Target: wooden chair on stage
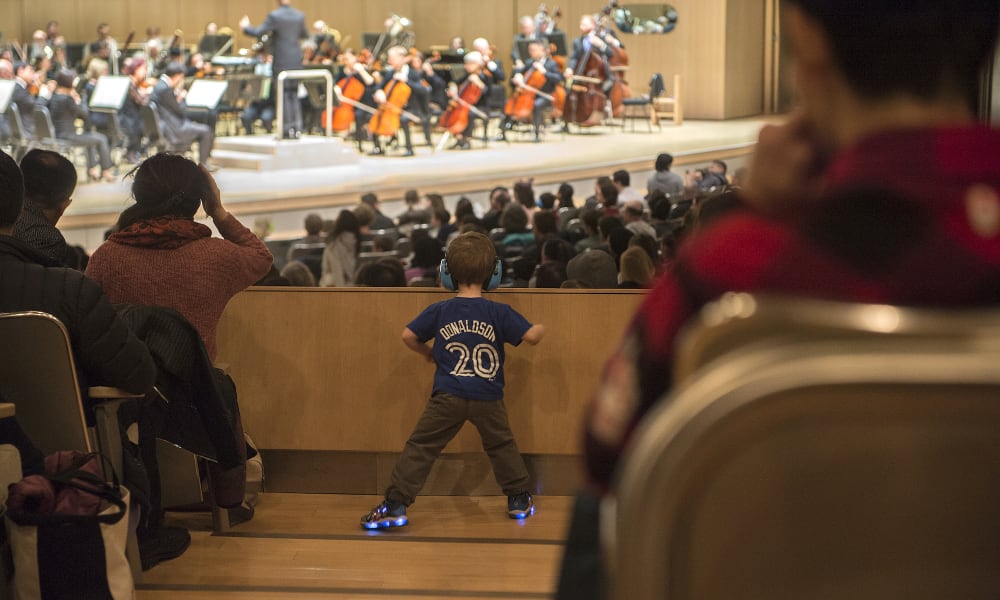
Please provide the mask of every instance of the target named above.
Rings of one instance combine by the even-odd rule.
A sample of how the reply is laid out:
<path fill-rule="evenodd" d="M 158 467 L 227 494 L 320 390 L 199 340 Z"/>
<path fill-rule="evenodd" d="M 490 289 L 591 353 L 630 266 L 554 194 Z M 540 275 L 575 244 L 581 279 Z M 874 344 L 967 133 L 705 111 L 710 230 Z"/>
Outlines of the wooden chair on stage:
<path fill-rule="evenodd" d="M 647 415 L 622 463 L 616 504 L 607 502 L 603 518 L 614 599 L 643 600 L 653 598 L 882 598 L 991 597 L 1000 587 L 1000 512 L 1000 436 L 1000 310 L 947 311 L 809 300 L 770 299 L 735 293 L 707 306 L 679 342 L 675 390 Z"/>
<path fill-rule="evenodd" d="M 652 123 L 658 126 L 660 119 L 672 119 L 675 126 L 680 126 L 683 122 L 683 105 L 681 97 L 682 91 L 682 79 L 680 75 L 674 75 L 673 80 L 673 87 L 670 95 L 659 95 L 653 100 Z"/>

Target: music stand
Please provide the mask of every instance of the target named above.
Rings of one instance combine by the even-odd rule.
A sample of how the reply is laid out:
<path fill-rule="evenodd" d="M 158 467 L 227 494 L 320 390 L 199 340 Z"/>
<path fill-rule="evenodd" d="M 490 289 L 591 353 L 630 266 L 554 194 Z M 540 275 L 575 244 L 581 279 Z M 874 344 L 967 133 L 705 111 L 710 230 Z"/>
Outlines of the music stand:
<path fill-rule="evenodd" d="M 552 54 L 554 56 L 568 56 L 568 41 L 566 33 L 562 31 L 552 31 L 545 37 L 550 44 L 554 44 L 556 47 Z"/>
<path fill-rule="evenodd" d="M 129 77 L 104 75 L 99 77 L 89 98 L 88 105 L 91 110 L 98 112 L 115 112 L 121 110 L 127 97 L 131 82 Z"/>
<path fill-rule="evenodd" d="M 376 45 L 378 45 L 379 38 L 384 35 L 383 46 L 389 41 L 389 35 L 377 32 L 363 32 L 361 35 L 362 47 L 374 51 Z M 379 50 L 383 51 L 388 48 L 382 48 Z"/>
<path fill-rule="evenodd" d="M 228 86 L 229 82 L 225 80 L 212 80 L 198 79 L 193 81 L 187 92 L 185 100 L 187 108 L 197 110 L 211 111 L 218 107 Z"/>
<path fill-rule="evenodd" d="M 232 38 L 232 35 L 220 34 L 213 35 L 204 35 L 200 40 L 198 46 L 198 51 L 207 57 L 215 56 Z M 227 54 L 232 54 L 232 46 L 227 50 Z"/>
<path fill-rule="evenodd" d="M 0 114 L 5 113 L 10 104 L 14 91 L 14 87 L 16 84 L 14 80 L 0 80 Z"/>

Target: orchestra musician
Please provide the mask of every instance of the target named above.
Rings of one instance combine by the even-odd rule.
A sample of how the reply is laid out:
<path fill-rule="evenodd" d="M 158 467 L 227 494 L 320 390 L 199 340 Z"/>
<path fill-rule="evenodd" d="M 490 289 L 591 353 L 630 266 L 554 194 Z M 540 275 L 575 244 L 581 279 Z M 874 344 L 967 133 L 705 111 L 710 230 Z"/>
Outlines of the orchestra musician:
<path fill-rule="evenodd" d="M 426 63 L 422 54 L 411 50 L 410 62 L 411 68 L 420 75 L 420 84 L 418 88 L 414 88 L 411 103 L 414 109 L 413 113 L 423 118 L 422 128 L 426 145 L 432 146 L 432 129 L 430 117 L 432 113 L 431 104 L 435 99 L 440 100 L 446 98 L 446 85 L 444 81 L 433 69 L 432 65 Z"/>
<path fill-rule="evenodd" d="M 606 29 L 598 33 L 596 20 L 593 15 L 587 14 L 580 18 L 580 27 L 581 35 L 573 41 L 573 50 L 563 75 L 570 81 L 575 71 L 581 68 L 586 63 L 588 54 L 592 50 L 598 53 L 604 60 L 609 72 L 608 60 L 613 54 L 611 45 L 621 48 L 622 44 L 610 29 Z M 603 83 L 605 94 L 609 91 L 614 79 L 609 77 Z"/>
<path fill-rule="evenodd" d="M 537 89 L 550 97 L 555 90 L 563 81 L 563 75 L 560 71 L 558 64 L 549 56 L 547 45 L 544 40 L 531 40 L 528 45 L 529 56 L 522 69 L 518 70 L 513 77 L 514 88 L 520 88 L 532 75 L 536 71 L 544 75 L 544 84 Z M 534 140 L 537 144 L 540 140 L 540 132 L 546 109 L 552 105 L 550 98 L 537 94 L 530 90 L 520 89 L 518 93 L 528 93 L 533 95 L 533 103 L 531 115 L 534 132 Z M 514 115 L 505 115 L 498 138 L 505 141 L 506 131 L 512 127 L 514 120 Z"/>
<path fill-rule="evenodd" d="M 26 137 L 30 139 L 34 137 L 33 113 L 36 105 L 45 105 L 51 95 L 52 88 L 40 85 L 40 80 L 32 65 L 27 63 L 16 63 L 14 68 L 15 84 L 12 95 L 12 104 L 16 106 L 21 117 L 23 131 Z"/>
<path fill-rule="evenodd" d="M 529 57 L 521 57 L 520 53 L 519 42 L 528 41 L 537 39 L 536 32 L 536 23 L 534 18 L 530 16 L 524 16 L 519 20 L 520 32 L 514 36 L 511 57 L 515 72 L 524 69 L 524 59 Z"/>
<path fill-rule="evenodd" d="M 376 78 L 369 72 L 365 63 L 361 61 L 352 49 L 348 48 L 338 56 L 337 60 L 340 64 L 340 72 L 337 79 L 338 85 L 342 85 L 342 90 L 351 86 L 349 82 L 354 81 L 363 86 L 360 97 L 356 100 L 365 105 L 372 107 L 376 106 L 374 95 L 376 88 Z M 371 113 L 361 109 L 353 110 L 354 118 L 354 131 L 353 136 L 358 145 L 360 152 L 362 142 L 368 138 L 366 129 Z"/>
<path fill-rule="evenodd" d="M 412 113 L 411 108 L 418 109 L 412 95 L 419 89 L 423 89 L 422 78 L 422 72 L 412 68 L 410 64 L 410 56 L 408 50 L 401 46 L 391 46 L 387 52 L 386 59 L 389 68 L 383 73 L 376 74 L 376 81 L 381 84 L 381 89 L 377 89 L 374 94 L 374 99 L 377 105 L 381 107 L 387 102 L 389 90 L 395 80 L 410 87 L 410 99 L 402 109 Z M 414 156 L 410 127 L 410 118 L 404 114 L 400 116 L 400 127 L 403 131 L 405 147 L 405 156 Z M 373 149 L 368 153 L 372 155 L 381 155 L 385 153 L 378 135 L 372 134 Z"/>
<path fill-rule="evenodd" d="M 148 78 L 148 64 L 145 59 L 138 57 L 127 60 L 122 73 L 130 78 L 129 90 L 119 115 L 121 125 L 126 138 L 126 160 L 133 164 L 138 164 L 141 159 L 142 126 L 141 107 L 148 104 L 155 81 Z"/>
<path fill-rule="evenodd" d="M 263 24 L 258 27 L 252 27 L 248 16 L 244 15 L 240 22 L 240 26 L 247 35 L 258 37 L 266 33 L 271 35 L 273 60 L 272 67 L 273 76 L 272 89 L 277 93 L 283 93 L 283 139 L 296 139 L 300 137 L 303 126 L 302 122 L 301 105 L 298 98 L 298 82 L 293 80 L 285 80 L 283 90 L 278 90 L 277 77 L 283 71 L 301 68 L 303 59 L 300 41 L 309 37 L 306 27 L 304 14 L 291 6 L 291 0 L 278 0 L 278 8 L 268 14 Z"/>
<path fill-rule="evenodd" d="M 487 86 L 482 105 L 493 109 L 502 109 L 505 101 L 505 92 L 502 84 L 506 79 L 506 74 L 499 58 L 494 56 L 493 48 L 486 38 L 477 38 L 473 41 L 472 49 L 482 55 L 483 62 L 481 75 Z"/>
<path fill-rule="evenodd" d="M 448 95 L 453 98 L 460 97 L 467 86 L 476 86 L 481 90 L 481 94 L 474 106 L 481 111 L 480 106 L 486 106 L 484 101 L 487 97 L 488 86 L 483 75 L 486 60 L 480 52 L 474 50 L 465 54 L 464 58 L 465 76 L 460 80 L 449 85 Z M 473 111 L 469 110 L 467 125 L 463 131 L 456 134 L 456 142 L 452 148 L 471 149 L 470 141 L 477 119 L 483 119 Z M 463 107 L 455 107 L 461 111 Z"/>
<path fill-rule="evenodd" d="M 172 144 L 187 146 L 197 141 L 199 145 L 199 162 L 211 170 L 215 169 L 206 163 L 210 157 L 214 140 L 214 129 L 204 124 L 191 121 L 186 115 L 183 100 L 187 92 L 183 89 L 184 69 L 181 64 L 171 63 L 155 85 L 150 100 L 156 103 L 156 109 L 163 126 L 164 137 Z"/>
<path fill-rule="evenodd" d="M 67 140 L 72 144 L 86 148 L 88 165 L 88 176 L 91 181 L 100 181 L 111 182 L 115 180 L 112 168 L 108 140 L 105 135 L 97 132 L 89 132 L 77 133 L 75 121 L 79 119 L 88 120 L 89 112 L 74 86 L 76 75 L 74 70 L 63 70 L 57 75 L 56 82 L 57 87 L 48 103 L 56 139 Z"/>

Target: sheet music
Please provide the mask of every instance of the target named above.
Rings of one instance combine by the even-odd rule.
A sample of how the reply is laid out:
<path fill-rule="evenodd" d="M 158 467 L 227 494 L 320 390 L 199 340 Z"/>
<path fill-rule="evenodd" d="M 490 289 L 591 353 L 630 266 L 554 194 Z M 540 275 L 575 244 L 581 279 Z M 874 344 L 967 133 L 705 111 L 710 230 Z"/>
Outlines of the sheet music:
<path fill-rule="evenodd" d="M 89 99 L 88 106 L 93 109 L 100 110 L 120 110 L 124 104 L 130 85 L 130 78 L 125 76 L 101 76 L 97 81 Z"/>
<path fill-rule="evenodd" d="M 222 80 L 206 80 L 200 79 L 192 82 L 185 98 L 186 105 L 190 108 L 198 108 L 211 110 L 216 108 L 219 104 L 228 86 L 228 81 Z"/>
<path fill-rule="evenodd" d="M 11 101 L 14 89 L 16 84 L 14 80 L 0 80 L 0 113 L 5 113 Z"/>

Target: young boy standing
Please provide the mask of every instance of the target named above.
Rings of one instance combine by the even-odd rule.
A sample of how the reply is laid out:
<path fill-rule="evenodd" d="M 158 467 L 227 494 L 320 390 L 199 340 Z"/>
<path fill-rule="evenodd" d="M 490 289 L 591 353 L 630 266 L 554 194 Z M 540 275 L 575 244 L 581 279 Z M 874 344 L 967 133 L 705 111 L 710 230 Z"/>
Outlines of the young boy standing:
<path fill-rule="evenodd" d="M 467 421 L 471 421 L 479 432 L 498 483 L 508 497 L 508 516 L 522 520 L 534 513 L 532 497 L 528 491 L 529 476 L 509 426 L 503 398 L 504 376 L 504 343 L 518 345 L 523 341 L 535 345 L 543 338 L 544 326 L 533 325 L 509 306 L 482 298 L 484 288 L 492 289 L 498 281 L 498 261 L 492 241 L 484 235 L 470 232 L 457 237 L 449 246 L 442 267 L 442 284 L 458 292 L 454 298 L 431 305 L 404 329 L 402 339 L 406 346 L 436 365 L 432 395 L 393 471 L 384 501 L 362 518 L 361 524 L 366 530 L 407 525 L 406 507 L 414 501 L 437 457 Z M 433 347 L 426 345 L 432 338 Z"/>

